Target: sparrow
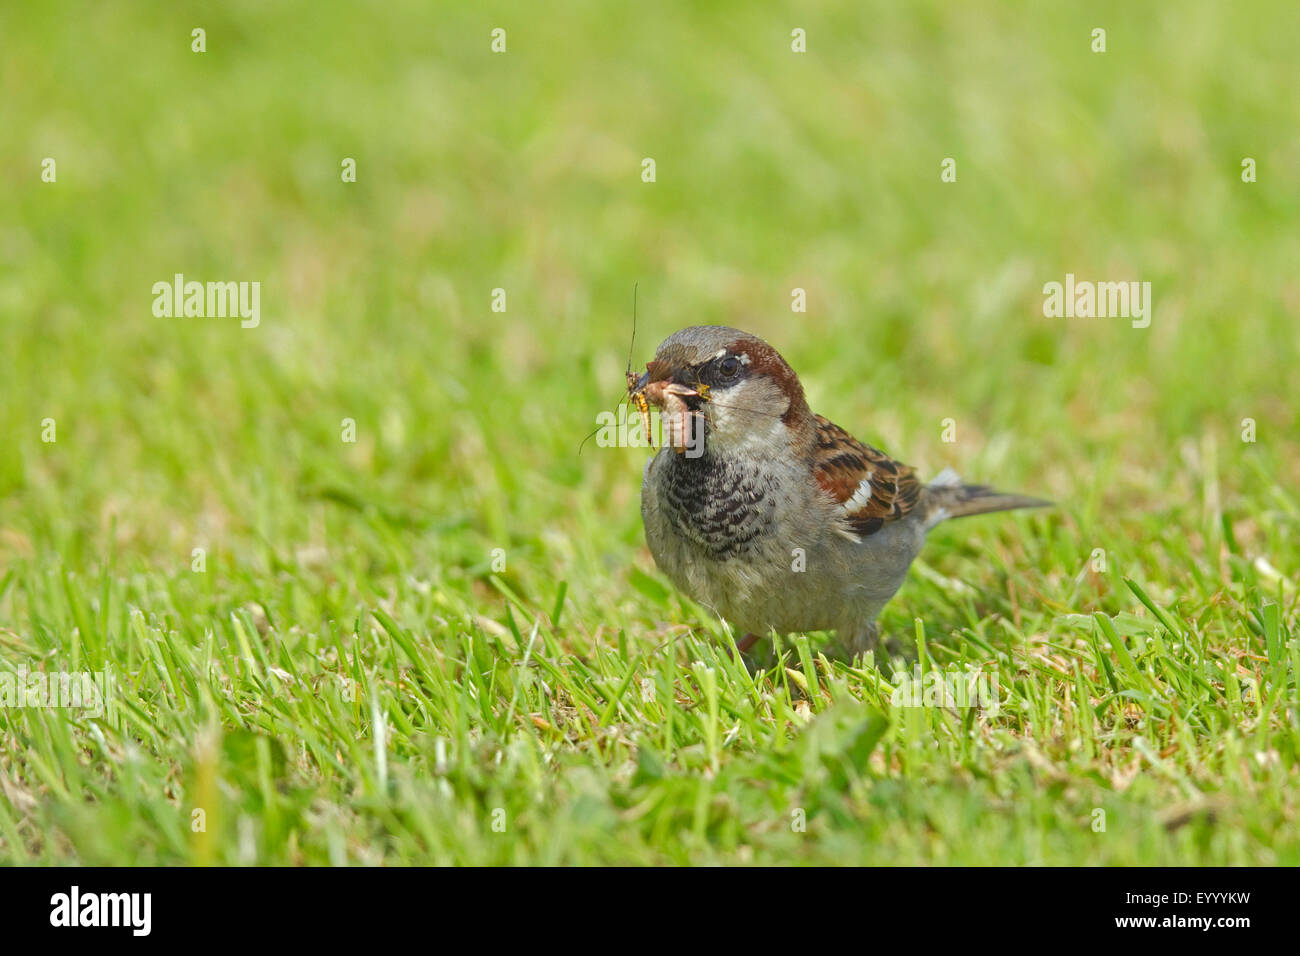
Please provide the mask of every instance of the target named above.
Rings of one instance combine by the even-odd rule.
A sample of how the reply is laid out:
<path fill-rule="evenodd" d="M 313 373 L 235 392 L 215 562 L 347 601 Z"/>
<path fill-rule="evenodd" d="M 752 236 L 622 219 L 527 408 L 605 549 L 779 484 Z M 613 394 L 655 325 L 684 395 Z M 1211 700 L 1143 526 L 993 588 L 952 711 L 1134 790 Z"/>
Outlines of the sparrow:
<path fill-rule="evenodd" d="M 775 349 L 752 334 L 721 325 L 685 327 L 662 342 L 640 378 L 629 372 L 628 395 L 648 421 L 648 404 L 658 408 L 664 443 L 644 468 L 641 508 L 647 543 L 657 565 L 680 590 L 726 619 L 743 639 L 736 643 L 742 652 L 771 632 L 834 631 L 852 656 L 877 646 L 877 615 L 901 586 L 930 529 L 945 519 L 1015 509 L 1051 506 L 1051 502 L 962 483 L 950 468 L 926 485 L 912 469 L 811 411 L 797 375 Z"/>

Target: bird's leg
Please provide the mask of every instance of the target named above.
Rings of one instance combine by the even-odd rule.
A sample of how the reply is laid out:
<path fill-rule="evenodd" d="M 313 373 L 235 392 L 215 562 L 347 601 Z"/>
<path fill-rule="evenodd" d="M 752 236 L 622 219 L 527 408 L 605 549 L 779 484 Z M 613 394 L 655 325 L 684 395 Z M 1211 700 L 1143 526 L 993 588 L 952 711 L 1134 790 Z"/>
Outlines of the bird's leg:
<path fill-rule="evenodd" d="M 869 651 L 874 651 L 879 644 L 879 628 L 877 622 L 873 620 L 857 628 L 849 642 L 848 649 L 849 660 L 860 657 Z"/>
<path fill-rule="evenodd" d="M 746 653 L 759 641 L 759 635 L 748 633 L 736 643 L 737 648 L 740 653 Z"/>
<path fill-rule="evenodd" d="M 904 647 L 897 635 L 881 640 L 878 621 L 873 620 L 858 627 L 849 641 L 847 649 L 849 660 L 860 657 L 869 651 L 875 651 L 878 662 L 890 659 L 902 653 Z"/>

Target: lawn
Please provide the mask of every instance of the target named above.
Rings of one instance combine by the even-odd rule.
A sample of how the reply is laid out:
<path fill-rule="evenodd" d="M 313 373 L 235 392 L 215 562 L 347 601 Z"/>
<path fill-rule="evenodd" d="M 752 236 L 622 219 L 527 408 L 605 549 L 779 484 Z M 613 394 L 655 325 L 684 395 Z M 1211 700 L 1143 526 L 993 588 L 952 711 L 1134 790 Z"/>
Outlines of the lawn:
<path fill-rule="evenodd" d="M 1300 351 L 1300 99 L 1293 95 L 1300 6 L 1280 3 L 1093 4 L 1086 10 L 1027 3 L 563 4 L 177 3 L 161 8 L 61 1 L 0 7 L 0 665 L 28 690 L 61 673 L 104 675 L 108 711 L 0 699 L 0 862 L 66 864 L 1300 864 L 1300 408 L 1294 374 Z M 1057 509 L 942 524 L 880 623 L 904 655 L 845 661 L 826 634 L 790 635 L 738 662 L 726 625 L 672 588 L 645 548 L 638 506 L 646 449 L 581 444 L 623 390 L 637 285 L 637 366 L 676 328 L 718 322 L 761 334 L 798 370 L 814 409 L 932 477 L 942 470 L 1058 502 Z M 1045 315 L 1044 285 L 1078 280 L 1152 283 L 1151 320 Z M 183 281 L 261 283 L 258 322 L 157 309 L 155 285 Z M 973 672 L 997 683 L 998 707 L 902 706 L 892 695 L 899 676 Z"/>

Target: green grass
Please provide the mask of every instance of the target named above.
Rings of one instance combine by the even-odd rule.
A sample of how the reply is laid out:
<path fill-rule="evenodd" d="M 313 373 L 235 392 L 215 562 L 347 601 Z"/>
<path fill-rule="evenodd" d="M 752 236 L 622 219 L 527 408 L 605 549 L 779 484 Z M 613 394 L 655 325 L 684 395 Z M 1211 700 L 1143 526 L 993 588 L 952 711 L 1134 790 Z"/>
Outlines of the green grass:
<path fill-rule="evenodd" d="M 10 668 L 114 672 L 116 721 L 65 709 L 0 707 L 0 859 L 13 863 L 716 863 L 1299 864 L 1300 402 L 1296 400 L 1300 106 L 1291 89 L 1300 12 L 1291 4 L 1098 5 L 1085 13 L 1033 4 L 859 4 L 570 6 L 248 3 L 144 9 L 118 4 L 8 4 L 0 12 L 0 325 L 0 660 Z M 777 345 L 800 373 L 815 409 L 930 475 L 951 464 L 968 479 L 1058 500 L 1056 512 L 971 519 L 941 526 L 881 624 L 908 648 L 906 661 L 831 661 L 826 634 L 796 635 L 742 667 L 720 622 L 673 591 L 644 548 L 637 503 L 644 452 L 577 445 L 621 394 L 633 283 L 640 282 L 638 363 L 673 329 L 707 321 L 740 325 Z M 261 281 L 262 322 L 153 317 L 151 285 L 180 271 L 192 279 Z M 1065 276 L 1153 282 L 1154 321 L 1044 318 L 1041 288 Z M 1004 700 L 999 712 L 890 706 L 895 666 L 996 674 Z M 508 53 L 489 53 L 494 26 L 508 29 Z M 808 30 L 808 53 L 790 53 L 791 28 Z M 1108 53 L 1089 51 L 1094 26 L 1108 29 Z M 193 27 L 206 27 L 208 53 L 189 52 Z M 790 312 L 792 288 L 808 290 L 808 313 Z M 357 158 L 358 182 L 340 182 L 342 158 Z M 40 182 L 42 158 L 57 159 L 57 183 Z M 1258 160 L 1258 183 L 1240 181 L 1245 156 Z M 959 180 L 940 183 L 940 160 L 952 156 Z M 640 181 L 644 156 L 657 159 L 657 182 Z"/>

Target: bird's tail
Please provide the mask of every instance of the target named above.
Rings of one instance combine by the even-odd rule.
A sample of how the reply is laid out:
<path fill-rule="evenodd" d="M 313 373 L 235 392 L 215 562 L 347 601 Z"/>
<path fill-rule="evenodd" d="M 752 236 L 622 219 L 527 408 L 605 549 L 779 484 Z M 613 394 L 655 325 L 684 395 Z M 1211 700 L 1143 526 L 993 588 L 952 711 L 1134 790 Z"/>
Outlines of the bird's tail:
<path fill-rule="evenodd" d="M 945 469 L 926 489 L 925 497 L 928 507 L 928 522 L 931 526 L 947 519 L 1017 509 L 1051 507 L 1053 502 L 1023 495 L 1003 493 L 987 486 L 964 484 L 952 469 Z"/>

